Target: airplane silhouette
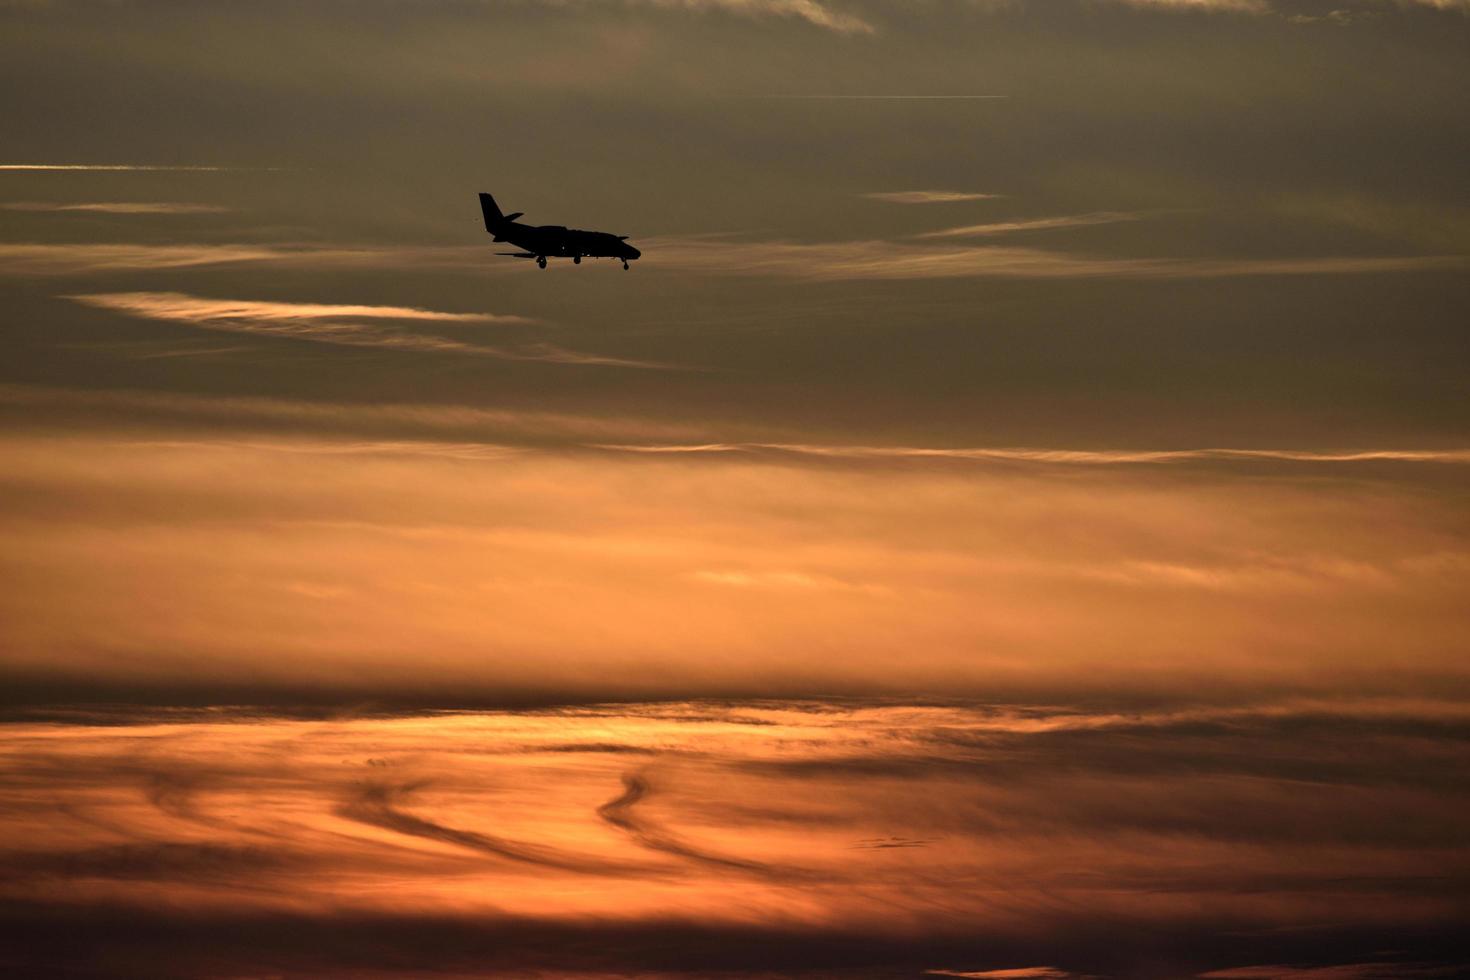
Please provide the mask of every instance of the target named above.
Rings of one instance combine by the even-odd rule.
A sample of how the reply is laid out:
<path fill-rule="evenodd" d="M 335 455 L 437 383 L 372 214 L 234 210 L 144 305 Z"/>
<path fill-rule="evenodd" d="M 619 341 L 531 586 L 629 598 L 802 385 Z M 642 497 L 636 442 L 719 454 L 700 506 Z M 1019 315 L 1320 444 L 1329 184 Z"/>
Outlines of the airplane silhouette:
<path fill-rule="evenodd" d="M 610 257 L 622 259 L 624 271 L 629 268 L 629 261 L 640 257 L 641 251 L 626 242 L 627 236 L 617 236 L 609 233 L 571 229 L 561 226 L 532 226 L 515 222 L 523 213 L 504 214 L 490 193 L 480 192 L 479 197 L 486 228 L 496 242 L 504 241 L 520 247 L 524 251 L 495 253 L 522 258 L 534 258 L 541 269 L 546 267 L 548 257 L 572 257 L 574 264 L 580 264 L 582 257 Z"/>

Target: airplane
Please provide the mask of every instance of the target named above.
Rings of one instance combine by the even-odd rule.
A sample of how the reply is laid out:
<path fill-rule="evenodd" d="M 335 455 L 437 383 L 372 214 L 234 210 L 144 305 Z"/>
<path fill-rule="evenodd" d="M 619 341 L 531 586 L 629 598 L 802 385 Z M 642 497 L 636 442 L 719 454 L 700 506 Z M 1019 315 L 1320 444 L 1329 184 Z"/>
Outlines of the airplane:
<path fill-rule="evenodd" d="M 480 192 L 479 197 L 486 228 L 496 242 L 504 241 L 520 247 L 524 251 L 495 253 L 522 258 L 535 258 L 539 268 L 546 269 L 548 257 L 571 257 L 575 265 L 584 257 L 611 257 L 621 259 L 624 271 L 629 268 L 629 261 L 640 257 L 641 251 L 625 241 L 630 236 L 617 236 L 609 233 L 571 229 L 561 226 L 532 226 L 515 222 L 524 212 L 504 214 L 490 193 Z"/>

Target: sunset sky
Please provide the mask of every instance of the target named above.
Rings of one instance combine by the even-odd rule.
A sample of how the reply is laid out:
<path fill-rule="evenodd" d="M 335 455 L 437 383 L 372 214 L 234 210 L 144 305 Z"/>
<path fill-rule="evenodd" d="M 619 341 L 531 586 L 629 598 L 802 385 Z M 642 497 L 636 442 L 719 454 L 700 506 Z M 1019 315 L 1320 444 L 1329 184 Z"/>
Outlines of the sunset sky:
<path fill-rule="evenodd" d="M 33 977 L 906 977 L 1367 980 L 1469 976 L 1470 762 L 1470 2 L 1417 0 L 0 0 L 0 726 L 0 970 Z M 641 260 L 533 263 L 495 255 L 474 195 L 485 190 L 528 221 L 628 234 Z"/>

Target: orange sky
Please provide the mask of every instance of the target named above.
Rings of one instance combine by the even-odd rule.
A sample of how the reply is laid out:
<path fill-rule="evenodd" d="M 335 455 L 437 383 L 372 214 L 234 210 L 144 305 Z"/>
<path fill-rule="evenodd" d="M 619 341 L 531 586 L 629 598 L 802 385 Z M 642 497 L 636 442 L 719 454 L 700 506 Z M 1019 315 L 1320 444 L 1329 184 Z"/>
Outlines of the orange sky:
<path fill-rule="evenodd" d="M 471 698 L 845 692 L 1079 695 L 1160 690 L 1208 698 L 1259 688 L 1338 691 L 1435 690 L 1465 682 L 1467 529 L 1456 491 L 1461 461 L 1226 461 L 1053 463 L 932 458 L 845 459 L 766 451 L 653 453 L 289 438 L 243 433 L 206 440 L 136 434 L 7 438 L 6 595 L 12 667 L 36 679 L 97 688 L 115 682 L 195 692 L 278 687 L 280 696 Z"/>

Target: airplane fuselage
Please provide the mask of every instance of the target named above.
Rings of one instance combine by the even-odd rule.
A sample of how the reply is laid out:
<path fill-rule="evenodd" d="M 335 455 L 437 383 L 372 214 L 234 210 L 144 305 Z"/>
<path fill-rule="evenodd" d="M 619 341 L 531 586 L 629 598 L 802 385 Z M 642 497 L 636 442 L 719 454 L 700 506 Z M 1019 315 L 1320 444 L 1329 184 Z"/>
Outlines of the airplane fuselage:
<path fill-rule="evenodd" d="M 533 226 L 515 222 L 505 222 L 497 230 L 493 240 L 507 242 L 535 255 L 553 257 L 609 257 L 629 260 L 638 258 L 641 254 L 639 250 L 610 233 L 572 229 L 561 226 Z"/>

